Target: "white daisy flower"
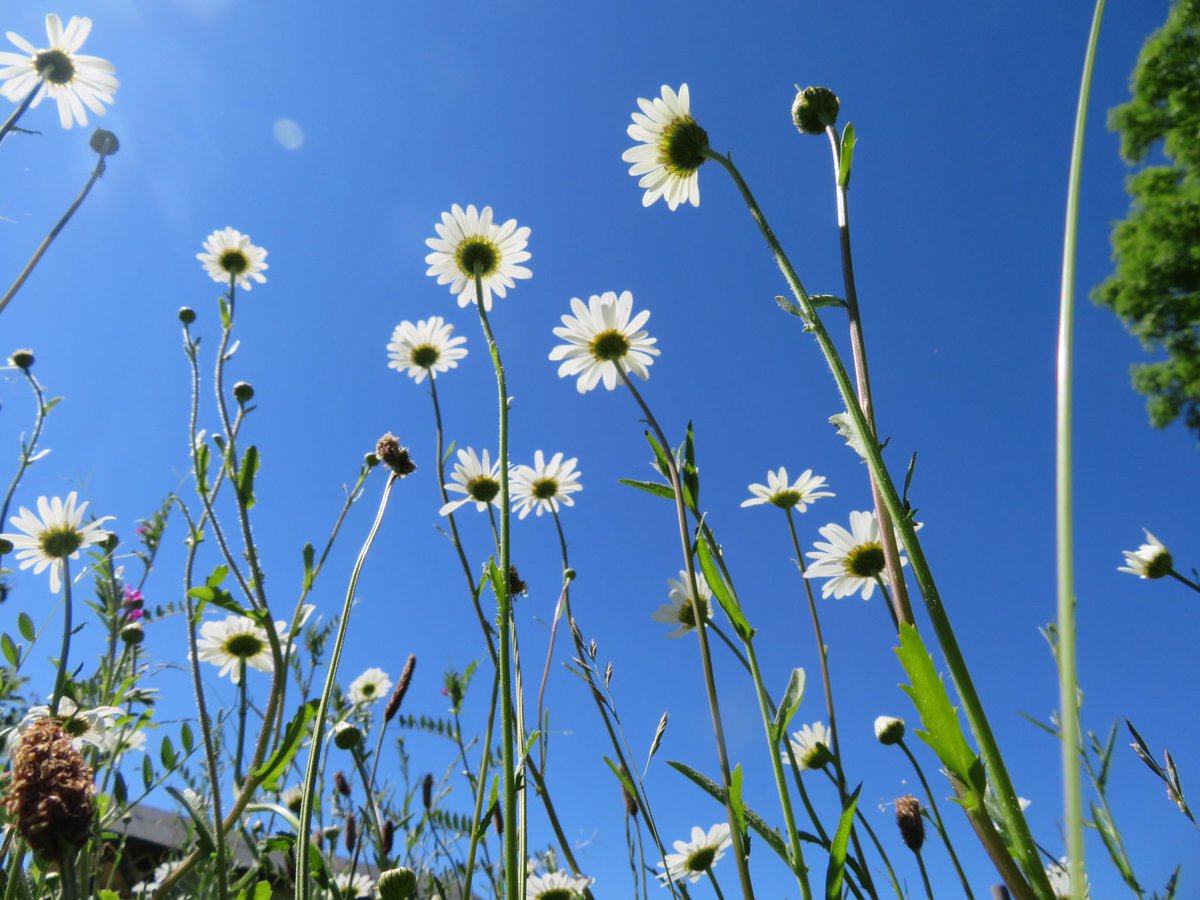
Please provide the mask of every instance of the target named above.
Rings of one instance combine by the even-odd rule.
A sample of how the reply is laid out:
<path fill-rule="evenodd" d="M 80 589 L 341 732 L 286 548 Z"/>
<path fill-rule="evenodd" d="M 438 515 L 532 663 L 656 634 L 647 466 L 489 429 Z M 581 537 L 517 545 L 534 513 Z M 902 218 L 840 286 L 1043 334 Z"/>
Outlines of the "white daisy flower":
<path fill-rule="evenodd" d="M 112 517 L 104 517 L 81 526 L 83 515 L 88 506 L 87 502 L 77 505 L 77 492 L 70 492 L 66 499 L 39 497 L 37 502 L 38 516 L 22 505 L 18 515 L 10 518 L 10 524 L 24 533 L 4 533 L 0 537 L 11 542 L 22 570 L 32 567 L 35 575 L 39 575 L 49 567 L 51 592 L 58 593 L 62 584 L 63 560 L 68 559 L 79 559 L 79 551 L 107 539 L 108 533 L 100 526 Z"/>
<path fill-rule="evenodd" d="M 360 900 L 360 898 L 369 898 L 373 897 L 374 882 L 368 875 L 361 873 L 352 876 L 348 871 L 335 876 L 335 882 L 344 900 Z"/>
<path fill-rule="evenodd" d="M 816 499 L 835 496 L 834 492 L 821 490 L 825 485 L 826 479 L 822 476 L 813 476 L 811 469 L 805 471 L 790 485 L 786 467 L 780 467 L 777 472 L 769 471 L 767 477 L 768 485 L 752 484 L 748 488 L 753 496 L 740 504 L 742 508 L 758 505 L 771 504 L 783 509 L 794 508 L 803 513 Z"/>
<path fill-rule="evenodd" d="M 245 616 L 233 614 L 223 620 L 205 622 L 201 626 L 197 643 L 199 659 L 221 667 L 217 677 L 229 675 L 234 684 L 239 684 L 241 663 L 245 661 L 246 667 L 269 673 L 275 668 L 267 631 L 255 621 Z M 279 634 L 286 636 L 288 625 L 277 621 L 276 626 Z"/>
<path fill-rule="evenodd" d="M 372 667 L 365 671 L 351 683 L 348 694 L 350 701 L 356 705 L 369 704 L 388 694 L 393 684 L 385 671 L 377 667 Z"/>
<path fill-rule="evenodd" d="M 227 286 L 233 279 L 239 288 L 248 291 L 252 288 L 251 280 L 261 284 L 268 279 L 261 273 L 269 267 L 265 260 L 267 252 L 264 248 L 251 244 L 248 236 L 230 227 L 212 232 L 204 242 L 204 252 L 196 255 L 213 281 Z"/>
<path fill-rule="evenodd" d="M 1169 575 L 1173 569 L 1173 558 L 1165 546 L 1152 534 L 1143 528 L 1148 543 L 1140 545 L 1137 551 L 1122 551 L 1126 559 L 1127 566 L 1118 567 L 1118 571 L 1136 575 L 1144 579 L 1157 579 Z"/>
<path fill-rule="evenodd" d="M 1072 881 L 1070 876 L 1068 859 L 1064 857 L 1057 862 L 1051 862 L 1046 868 L 1046 873 L 1056 900 L 1071 900 L 1072 894 Z M 1090 884 L 1085 873 L 1083 897 L 1087 900 L 1090 896 Z"/>
<path fill-rule="evenodd" d="M 793 732 L 790 738 L 792 753 L 800 770 L 821 769 L 834 759 L 830 750 L 831 742 L 831 732 L 819 721 L 810 725 L 806 724 L 799 731 Z M 789 762 L 788 754 L 784 751 L 781 755 L 784 762 Z"/>
<path fill-rule="evenodd" d="M 681 637 L 694 629 L 696 625 L 692 604 L 692 594 L 686 570 L 680 570 L 678 579 L 668 579 L 669 588 L 668 603 L 662 605 L 652 615 L 652 620 L 678 626 L 675 630 L 668 633 L 665 637 L 672 638 Z M 712 614 L 712 593 L 703 575 L 697 571 L 696 578 L 700 604 L 706 619 L 710 619 Z"/>
<path fill-rule="evenodd" d="M 441 317 L 436 316 L 414 323 L 403 321 L 395 328 L 391 341 L 387 346 L 390 361 L 387 366 L 410 375 L 419 385 L 427 375 L 434 379 L 438 373 L 457 367 L 457 361 L 467 356 L 467 350 L 459 345 L 466 343 L 466 337 L 451 337 L 453 325 L 445 323 Z"/>
<path fill-rule="evenodd" d="M 521 264 L 531 258 L 525 249 L 530 232 L 529 227 L 518 227 L 514 218 L 501 225 L 494 224 L 492 208 L 487 205 L 480 213 L 473 204 L 464 210 L 455 203 L 450 212 L 442 214 L 442 222 L 435 225 L 438 237 L 426 239 L 426 244 L 434 251 L 426 256 L 425 261 L 430 266 L 426 275 L 436 276 L 438 284 L 450 284 L 451 293 L 457 296 L 460 308 L 476 302 L 475 279 L 476 266 L 480 269 L 484 311 L 492 310 L 492 293 L 505 298 L 507 289 L 514 287 L 514 279 L 529 279 L 533 273 Z"/>
<path fill-rule="evenodd" d="M 137 897 L 152 897 L 159 889 L 162 883 L 171 874 L 175 867 L 175 862 L 168 861 L 158 865 L 154 870 L 149 880 L 134 884 L 132 888 L 133 895 Z"/>
<path fill-rule="evenodd" d="M 666 854 L 665 860 L 657 863 L 658 867 L 666 869 L 656 876 L 666 884 L 669 873 L 671 880 L 681 880 L 685 878 L 694 883 L 700 880 L 724 854 L 724 850 L 733 843 L 728 823 L 717 823 L 706 832 L 700 827 L 692 827 L 690 842 L 678 841 L 673 842 L 675 853 Z"/>
<path fill-rule="evenodd" d="M 295 785 L 282 790 L 279 795 L 280 802 L 286 807 L 294 812 L 300 812 L 304 792 L 304 788 L 299 785 Z"/>
<path fill-rule="evenodd" d="M 484 449 L 481 460 L 473 448 L 458 451 L 458 462 L 451 476 L 453 482 L 446 485 L 447 491 L 454 491 L 465 495 L 462 499 L 450 501 L 441 507 L 440 515 L 448 515 L 466 503 L 474 502 L 478 511 L 485 511 L 490 503 L 499 507 L 500 481 L 500 462 L 490 463 L 489 451 Z"/>
<path fill-rule="evenodd" d="M 144 730 L 139 729 L 137 730 L 128 730 L 117 736 L 116 748 L 120 753 L 137 752 L 146 753 L 147 735 Z"/>
<path fill-rule="evenodd" d="M 76 121 L 81 126 L 87 126 L 86 106 L 98 115 L 105 115 L 104 103 L 112 104 L 119 84 L 112 64 L 99 57 L 77 54 L 91 30 L 92 20 L 86 17 L 72 17 L 64 30 L 59 15 L 49 13 L 46 17 L 47 48 L 39 48 L 11 30 L 6 36 L 22 53 L 0 52 L 0 96 L 19 104 L 33 91 L 38 91 L 29 107 L 36 107 L 45 96 L 56 100 L 62 127 L 69 130 Z"/>
<path fill-rule="evenodd" d="M 534 466 L 519 465 L 512 468 L 510 488 L 513 500 L 513 511 L 519 510 L 519 518 L 524 519 L 532 509 L 540 517 L 544 511 L 558 512 L 560 503 L 572 507 L 574 502 L 570 494 L 583 489 L 578 480 L 581 473 L 575 469 L 577 458 L 563 460 L 563 453 L 556 453 L 547 464 L 542 451 L 537 450 L 534 457 Z"/>
<path fill-rule="evenodd" d="M 850 514 L 851 531 L 832 523 L 818 529 L 828 542 L 815 542 L 816 551 L 805 554 L 815 562 L 805 572 L 806 578 L 828 578 L 822 587 L 822 597 L 827 598 L 831 595 L 839 599 L 861 591 L 863 600 L 870 600 L 876 585 L 876 577 L 888 582 L 884 553 L 880 539 L 877 519 L 873 511 L 857 511 Z M 901 565 L 907 565 L 907 560 L 901 555 Z"/>
<path fill-rule="evenodd" d="M 685 82 L 677 93 L 667 85 L 662 85 L 660 97 L 649 100 L 640 97 L 637 101 L 641 111 L 632 113 L 633 124 L 627 127 L 627 135 L 640 143 L 622 153 L 622 159 L 632 164 L 629 175 L 640 176 L 639 187 L 645 188 L 642 204 L 648 207 L 660 197 L 664 198 L 670 210 L 675 211 L 680 204 L 687 202 L 699 206 L 698 168 L 706 160 L 702 153 L 708 146 L 707 134 L 690 115 L 689 89 Z"/>
<path fill-rule="evenodd" d="M 85 743 L 95 747 L 106 754 L 117 747 L 119 736 L 115 729 L 115 721 L 126 714 L 122 708 L 114 706 L 103 706 L 90 709 L 80 709 L 70 697 L 62 696 L 59 701 L 57 720 L 65 733 L 73 738 L 77 747 Z M 50 717 L 50 709 L 47 704 L 30 708 L 18 727 L 18 732 L 23 732 L 36 721 Z"/>
<path fill-rule="evenodd" d="M 526 885 L 526 897 L 530 900 L 576 900 L 593 883 L 594 879 L 571 875 L 561 870 L 539 876 L 535 875 L 528 877 Z"/>
<path fill-rule="evenodd" d="M 653 346 L 657 342 L 642 328 L 651 314 L 644 309 L 631 319 L 633 297 L 629 291 L 623 291 L 619 296 L 610 290 L 601 295 L 592 295 L 586 305 L 578 298 L 570 299 L 575 316 L 562 315 L 563 326 L 554 328 L 553 333 L 569 343 L 553 347 L 549 357 L 552 361 L 563 360 L 558 371 L 559 377 L 578 376 L 577 388 L 580 394 L 592 390 L 602 378 L 606 389 L 613 390 L 618 382 L 617 364 L 644 380 L 648 380 L 648 367 L 661 352 Z"/>

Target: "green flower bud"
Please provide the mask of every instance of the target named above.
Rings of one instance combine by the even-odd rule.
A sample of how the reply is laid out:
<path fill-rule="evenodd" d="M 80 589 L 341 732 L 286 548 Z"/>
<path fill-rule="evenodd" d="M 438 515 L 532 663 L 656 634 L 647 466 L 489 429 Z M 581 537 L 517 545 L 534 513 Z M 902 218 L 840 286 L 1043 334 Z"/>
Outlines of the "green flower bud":
<path fill-rule="evenodd" d="M 120 636 L 125 643 L 131 645 L 141 644 L 144 639 L 144 630 L 140 621 L 126 623 L 120 630 Z"/>
<path fill-rule="evenodd" d="M 379 465 L 380 461 L 378 456 L 374 452 L 369 452 L 364 455 L 364 464 L 369 470 Z"/>
<path fill-rule="evenodd" d="M 254 388 L 248 383 L 243 381 L 235 384 L 233 388 L 233 394 L 236 401 L 240 404 L 244 405 L 254 398 Z"/>
<path fill-rule="evenodd" d="M 827 127 L 836 124 L 840 107 L 839 98 L 827 87 L 811 86 L 798 91 L 792 110 L 793 122 L 801 133 L 817 135 L 824 133 Z"/>
<path fill-rule="evenodd" d="M 885 716 L 878 716 L 874 723 L 875 736 L 880 743 L 886 745 L 898 744 L 903 738 L 905 734 L 905 723 L 903 719 Z"/>
<path fill-rule="evenodd" d="M 4 538 L 0 538 L 0 555 L 7 554 L 13 551 L 14 546 L 11 541 Z"/>
<path fill-rule="evenodd" d="M 89 144 L 92 150 L 100 155 L 105 157 L 113 155 L 119 150 L 119 142 L 115 134 L 109 131 L 102 129 L 97 129 L 92 135 L 89 141 Z"/>
<path fill-rule="evenodd" d="M 181 323 L 188 325 L 192 324 L 196 319 L 196 312 L 191 308 L 183 305 L 178 312 L 178 317 Z"/>
<path fill-rule="evenodd" d="M 405 867 L 399 867 L 383 872 L 380 876 L 377 883 L 377 889 L 381 900 L 404 900 L 415 895 L 417 887 L 417 876 L 412 869 Z"/>
<path fill-rule="evenodd" d="M 12 354 L 9 359 L 10 364 L 26 372 L 31 368 L 34 363 L 35 359 L 33 352 L 27 349 L 19 349 Z"/>
<path fill-rule="evenodd" d="M 334 726 L 333 740 L 335 745 L 341 750 L 351 750 L 359 746 L 363 740 L 363 735 L 360 729 L 350 722 L 341 722 Z"/>

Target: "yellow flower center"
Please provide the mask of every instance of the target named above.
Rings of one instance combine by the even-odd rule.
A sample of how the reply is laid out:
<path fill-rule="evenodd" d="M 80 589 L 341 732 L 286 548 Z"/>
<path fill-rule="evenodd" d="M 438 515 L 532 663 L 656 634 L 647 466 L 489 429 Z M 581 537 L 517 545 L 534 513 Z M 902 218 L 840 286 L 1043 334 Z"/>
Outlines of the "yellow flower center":
<path fill-rule="evenodd" d="M 886 562 L 881 544 L 877 542 L 869 542 L 857 546 L 848 553 L 843 561 L 843 568 L 847 574 L 862 578 L 873 579 L 885 570 Z"/>
<path fill-rule="evenodd" d="M 63 85 L 71 83 L 75 74 L 75 67 L 67 53 L 57 49 L 50 49 L 38 53 L 34 60 L 34 67 L 42 79 L 56 85 Z"/>
<path fill-rule="evenodd" d="M 248 259 L 244 253 L 240 250 L 227 250 L 221 256 L 219 262 L 221 268 L 232 275 L 239 275 L 243 273 L 248 269 L 250 264 Z"/>
<path fill-rule="evenodd" d="M 630 350 L 629 340 L 620 332 L 614 329 L 608 329 L 597 334 L 589 344 L 589 349 L 595 359 L 599 361 L 617 361 L 623 358 Z"/>
<path fill-rule="evenodd" d="M 501 257 L 499 248 L 485 237 L 476 235 L 464 239 L 458 246 L 455 254 L 456 264 L 460 272 L 474 279 L 477 268 L 481 278 L 486 279 L 498 269 Z"/>
<path fill-rule="evenodd" d="M 717 850 L 717 847 L 707 846 L 692 852 L 688 857 L 685 863 L 685 866 L 688 872 L 695 873 L 707 872 L 712 867 Z"/>
<path fill-rule="evenodd" d="M 432 345 L 424 344 L 413 348 L 411 355 L 412 363 L 417 366 L 426 369 L 431 368 L 438 360 L 440 356 L 440 352 L 438 348 Z"/>
<path fill-rule="evenodd" d="M 554 479 L 546 478 L 537 480 L 533 484 L 531 490 L 532 495 L 537 499 L 541 500 L 545 500 L 555 497 L 558 491 L 558 484 Z"/>
<path fill-rule="evenodd" d="M 255 634 L 243 633 L 234 635 L 225 642 L 224 649 L 229 655 L 245 660 L 262 653 L 265 649 L 265 643 Z"/>
<path fill-rule="evenodd" d="M 801 493 L 795 490 L 785 489 L 776 493 L 770 498 L 770 502 L 780 508 L 787 509 L 794 507 L 801 499 Z"/>
<path fill-rule="evenodd" d="M 496 497 L 500 490 L 500 485 L 495 479 L 485 475 L 471 479 L 465 486 L 468 493 L 476 502 L 489 503 Z"/>
<path fill-rule="evenodd" d="M 83 538 L 82 534 L 73 527 L 68 525 L 60 525 L 49 528 L 42 532 L 39 538 L 39 546 L 45 555 L 53 559 L 64 559 L 70 556 L 80 548 Z"/>

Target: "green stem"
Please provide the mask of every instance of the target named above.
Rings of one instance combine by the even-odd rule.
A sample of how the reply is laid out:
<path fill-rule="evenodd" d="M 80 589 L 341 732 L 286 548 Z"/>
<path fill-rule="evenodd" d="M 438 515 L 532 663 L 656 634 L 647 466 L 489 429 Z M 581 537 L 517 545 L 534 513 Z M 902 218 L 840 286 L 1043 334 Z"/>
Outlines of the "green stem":
<path fill-rule="evenodd" d="M 1 314 L 32 273 L 52 243 L 66 226 L 87 197 L 95 183 L 104 173 L 107 165 L 105 156 L 99 153 L 96 166 L 82 190 L 60 219 L 43 240 L 29 261 L 14 282 L 0 300 L 0 312 Z M 0 131 L 0 140 L 4 136 Z"/>
<path fill-rule="evenodd" d="M 724 896 L 717 880 L 712 870 L 711 865 L 705 870 L 711 882 L 718 900 L 724 900 Z"/>
<path fill-rule="evenodd" d="M 340 618 L 338 630 L 328 666 L 326 679 L 313 726 L 300 820 L 301 827 L 296 842 L 296 900 L 307 900 L 310 895 L 311 863 L 308 850 L 319 763 L 322 755 L 324 728 L 347 631 L 358 579 L 372 545 L 381 525 L 391 491 L 399 476 L 392 472 L 387 480 L 373 524 L 360 550 L 351 574 Z"/>
<path fill-rule="evenodd" d="M 499 669 L 493 681 L 491 698 L 481 755 L 480 770 L 476 783 L 475 806 L 471 824 L 472 832 L 468 850 L 463 898 L 472 898 L 471 888 L 475 867 L 474 860 L 483 829 L 480 824 L 483 813 L 483 800 L 486 789 L 488 771 L 491 755 L 491 746 L 499 688 Z"/>
<path fill-rule="evenodd" d="M 0 128 L 0 143 L 9 133 L 15 129 L 16 124 L 31 105 L 40 90 L 43 86 L 43 82 L 39 81 L 39 83 L 28 93 L 9 117 Z"/>
<path fill-rule="evenodd" d="M 670 443 L 649 408 L 618 360 L 613 362 L 622 380 L 638 404 L 663 449 L 675 502 L 680 537 L 690 590 L 695 631 L 698 636 L 703 673 L 725 796 L 725 805 L 731 829 L 732 843 L 744 900 L 752 900 L 754 894 L 741 833 L 733 824 L 736 820 L 730 803 L 731 791 L 731 776 L 707 633 L 707 617 L 700 607 L 700 596 L 694 562 L 681 481 Z"/>
<path fill-rule="evenodd" d="M 934 900 L 934 896 L 933 892 L 926 869 L 921 852 L 919 850 L 914 852 L 918 865 L 926 895 L 928 900 Z"/>
<path fill-rule="evenodd" d="M 238 663 L 239 671 L 238 696 L 239 700 L 238 711 L 238 726 L 234 773 L 235 784 L 242 785 L 242 766 L 244 751 L 244 743 L 248 705 L 248 696 L 246 686 L 246 677 L 247 667 L 246 662 L 243 657 Z"/>
<path fill-rule="evenodd" d="M 884 503 L 895 523 L 922 594 L 929 617 L 996 794 L 1002 816 L 1014 843 L 1013 849 L 1025 878 L 1034 884 L 1040 896 L 1050 897 L 1051 889 L 1036 846 L 1018 802 L 1016 793 L 941 599 L 912 522 L 882 458 L 881 448 L 872 434 L 859 406 L 853 384 L 837 350 L 800 280 L 743 178 L 729 157 L 705 149 L 704 156 L 716 161 L 729 173 L 772 252 L 799 305 L 806 329 L 814 335 L 830 368 L 843 403 L 858 435 L 862 437 L 867 463 L 879 486 Z M 1018 894 L 1025 885 L 1022 881 L 1010 886 Z"/>
<path fill-rule="evenodd" d="M 61 885 L 61 900 L 78 900 L 78 892 L 76 862 L 77 851 L 73 848 L 64 852 L 60 860 L 59 872 Z"/>
<path fill-rule="evenodd" d="M 936 802 L 934 795 L 918 761 L 902 738 L 898 744 L 911 763 L 922 785 L 939 833 L 948 852 L 964 891 L 964 895 L 970 900 L 974 900 L 973 894 L 958 857 L 953 847 Z"/>
<path fill-rule="evenodd" d="M 1097 0 L 1086 52 L 1076 114 L 1070 168 L 1063 253 L 1057 371 L 1056 440 L 1057 607 L 1060 728 L 1064 798 L 1064 814 L 1072 899 L 1084 898 L 1085 864 L 1081 773 L 1078 749 L 1080 742 L 1078 683 L 1077 679 L 1075 597 L 1073 562 L 1072 480 L 1071 450 L 1075 261 L 1077 241 L 1079 197 L 1088 101 L 1105 0 Z"/>
<path fill-rule="evenodd" d="M 27 445 L 23 443 L 18 468 L 6 492 L 3 502 L 0 506 L 0 528 L 8 519 L 8 512 L 15 492 L 26 471 L 31 464 L 43 428 L 47 413 L 43 389 L 36 379 L 27 369 L 22 372 L 34 390 L 37 406 L 37 413 L 31 439 Z M 0 553 L 0 563 L 3 559 L 3 553 Z"/>
<path fill-rule="evenodd" d="M 495 371 L 498 389 L 501 526 L 500 531 L 500 575 L 498 587 L 499 623 L 499 686 L 501 707 L 503 787 L 504 853 L 506 900 L 521 900 L 523 863 L 519 856 L 515 761 L 514 757 L 515 721 L 512 697 L 512 609 L 508 586 L 511 561 L 510 532 L 510 501 L 508 451 L 508 395 L 504 368 L 496 341 L 491 329 L 484 306 L 481 270 L 477 267 L 475 273 L 476 305 Z"/>
<path fill-rule="evenodd" d="M 64 599 L 64 628 L 59 660 L 56 674 L 54 690 L 49 711 L 51 717 L 57 716 L 66 683 L 66 675 L 69 658 L 72 628 L 72 605 L 71 582 L 68 558 L 61 558 L 61 575 L 63 583 Z M 52 562 L 52 566 L 57 564 Z"/>
<path fill-rule="evenodd" d="M 20 887 L 24 881 L 24 875 L 22 869 L 22 864 L 27 848 L 24 840 L 20 840 L 17 844 L 16 850 L 6 871 L 6 886 L 3 900 L 16 900 Z"/>
<path fill-rule="evenodd" d="M 848 180 L 844 183 L 840 176 L 841 152 L 838 136 L 832 126 L 827 126 L 826 131 L 831 143 L 837 202 L 839 239 L 850 338 L 858 401 L 862 414 L 870 429 L 871 436 L 878 440 L 868 370 L 865 340 L 857 296 L 852 257 L 848 205 Z M 915 624 L 890 516 L 883 502 L 876 478 L 870 473 L 869 481 L 889 579 L 894 586 L 893 620 Z"/>

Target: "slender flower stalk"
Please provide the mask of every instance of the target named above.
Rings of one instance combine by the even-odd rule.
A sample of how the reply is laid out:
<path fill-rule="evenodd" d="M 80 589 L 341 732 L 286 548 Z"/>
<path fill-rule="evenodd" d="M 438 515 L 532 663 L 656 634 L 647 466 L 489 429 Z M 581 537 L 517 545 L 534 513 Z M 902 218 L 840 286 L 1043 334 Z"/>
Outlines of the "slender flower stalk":
<path fill-rule="evenodd" d="M 394 470 L 388 477 L 373 524 L 360 550 L 350 577 L 333 649 L 328 664 L 326 680 L 319 703 L 311 739 L 300 818 L 301 827 L 296 842 L 296 900 L 308 900 L 311 892 L 311 862 L 308 851 L 314 803 L 317 798 L 317 778 L 324 740 L 324 728 L 343 648 L 358 579 L 372 545 L 381 525 L 392 488 L 401 475 Z"/>
<path fill-rule="evenodd" d="M 857 297 L 852 256 L 848 204 L 848 179 L 840 177 L 841 165 L 841 148 L 837 133 L 832 125 L 827 125 L 825 129 L 831 143 L 837 199 L 838 225 L 846 306 L 857 390 L 857 399 L 872 438 L 878 440 L 868 370 L 865 340 Z M 882 498 L 875 474 L 870 473 L 869 477 L 874 507 L 880 530 L 880 537 L 890 582 L 893 586 L 893 601 L 894 619 L 915 624 L 890 516 Z"/>
<path fill-rule="evenodd" d="M 1105 0 L 1097 0 L 1087 47 L 1076 113 L 1069 178 L 1063 255 L 1057 369 L 1056 440 L 1057 604 L 1060 734 L 1064 797 L 1064 814 L 1072 900 L 1083 900 L 1086 885 L 1081 775 L 1078 748 L 1080 743 L 1079 706 L 1076 659 L 1076 640 L 1071 452 L 1075 258 L 1077 242 L 1079 196 L 1088 101 Z"/>
<path fill-rule="evenodd" d="M 11 286 L 0 299 L 0 313 L 1 315 L 32 273 L 53 242 L 66 226 L 90 193 L 97 180 L 104 175 L 107 165 L 106 157 L 116 152 L 117 140 L 111 132 L 99 131 L 92 137 L 91 146 L 98 154 L 96 164 L 83 188 L 63 215 L 46 236 Z"/>
<path fill-rule="evenodd" d="M 26 94 L 24 98 L 17 107 L 0 128 L 0 143 L 4 140 L 7 135 L 15 129 L 18 121 L 30 107 L 39 91 L 40 91 L 43 85 L 39 82 Z"/>
<path fill-rule="evenodd" d="M 1040 864 L 1040 856 L 1018 802 L 1016 793 L 955 635 L 915 530 L 883 460 L 879 443 L 872 438 L 862 440 L 866 461 L 879 486 L 884 503 L 896 526 L 921 591 L 929 617 L 996 793 L 1003 819 L 1014 844 L 1013 850 L 1023 874 L 1041 894 L 1049 894 L 1049 882 Z M 851 422 L 859 435 L 868 436 L 872 433 L 859 405 L 853 383 L 837 349 L 819 317 L 810 297 L 743 178 L 731 158 L 706 148 L 704 156 L 719 163 L 734 181 L 792 291 L 807 330 L 813 334 L 829 366 Z M 1022 880 L 1012 887 L 1018 893 L 1029 894 L 1027 885 Z"/>
<path fill-rule="evenodd" d="M 928 800 L 930 809 L 938 831 L 948 852 L 964 891 L 964 896 L 970 900 L 974 900 L 974 896 L 967 878 L 951 842 L 943 820 L 938 809 L 934 794 L 918 761 L 901 736 L 896 742 L 912 764 Z"/>
<path fill-rule="evenodd" d="M 497 580 L 499 639 L 499 686 L 501 709 L 501 743 L 502 747 L 503 817 L 508 826 L 503 833 L 506 892 L 507 900 L 519 900 L 525 861 L 519 858 L 519 828 L 513 826 L 517 823 L 516 770 L 514 752 L 516 722 L 512 696 L 512 674 L 513 626 L 508 574 L 511 564 L 510 521 L 511 510 L 508 455 L 508 395 L 504 368 L 497 343 L 488 321 L 482 277 L 483 267 L 477 263 L 474 274 L 476 305 L 496 374 L 499 412 L 500 530 L 499 537 L 501 577 Z"/>
<path fill-rule="evenodd" d="M 64 608 L 64 627 L 62 643 L 56 673 L 55 684 L 49 711 L 51 716 L 57 716 L 66 682 L 66 673 L 68 669 L 72 629 L 72 605 L 71 579 L 68 559 L 64 558 L 61 562 L 62 568 Z"/>
<path fill-rule="evenodd" d="M 36 451 L 47 415 L 47 407 L 43 388 L 29 370 L 29 365 L 19 367 L 33 390 L 36 401 L 37 411 L 33 430 L 28 444 L 23 441 L 17 470 L 5 494 L 3 502 L 0 506 L 0 524 L 8 521 L 8 512 L 14 495 L 29 466 L 38 458 Z M 4 553 L 0 552 L 0 563 Z M 28 356 L 32 360 L 32 353 Z"/>
<path fill-rule="evenodd" d="M 725 804 L 729 822 L 736 822 L 730 801 L 732 781 L 707 634 L 706 617 L 700 606 L 700 597 L 679 471 L 670 449 L 671 445 L 649 408 L 629 377 L 623 365 L 613 362 L 618 374 L 636 401 L 665 452 L 669 478 L 674 496 L 681 543 L 691 594 L 696 633 L 698 637 L 706 692 L 711 716 L 725 796 Z M 739 828 L 731 828 L 733 851 L 745 900 L 752 900 L 754 894 L 741 834 Z"/>

